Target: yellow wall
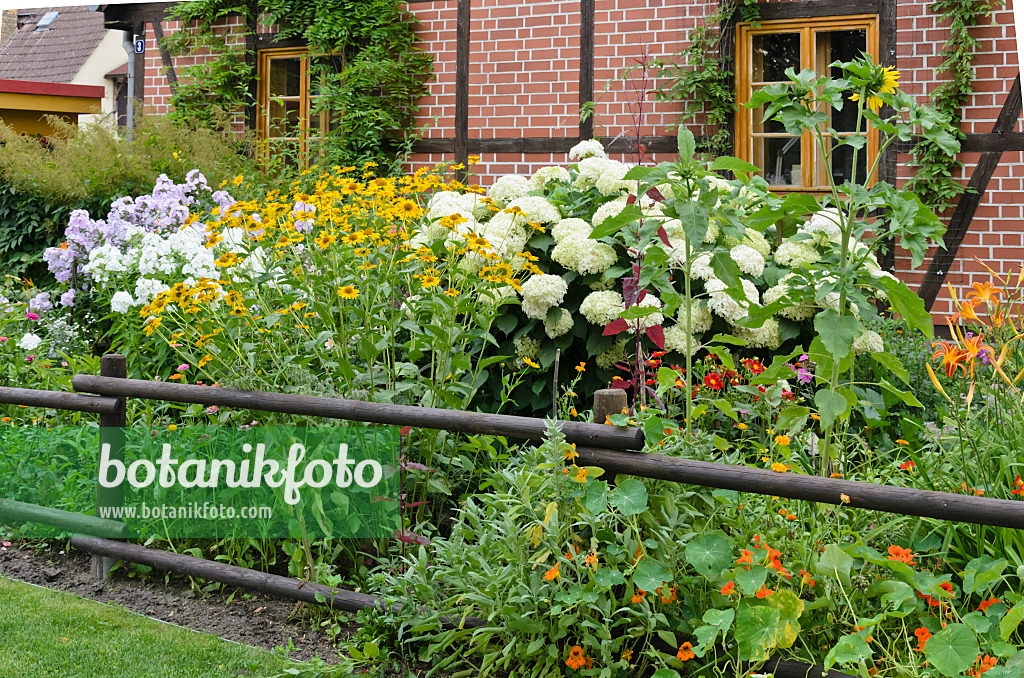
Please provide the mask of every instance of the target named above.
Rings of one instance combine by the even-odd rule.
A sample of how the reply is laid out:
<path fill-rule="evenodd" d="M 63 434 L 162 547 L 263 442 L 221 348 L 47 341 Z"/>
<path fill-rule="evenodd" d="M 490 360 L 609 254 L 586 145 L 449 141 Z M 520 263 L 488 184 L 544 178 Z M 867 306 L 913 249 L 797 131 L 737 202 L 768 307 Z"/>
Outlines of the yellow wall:
<path fill-rule="evenodd" d="M 54 131 L 53 127 L 45 121 L 44 116 L 52 112 L 46 111 L 39 111 L 17 110 L 5 108 L 0 108 L 0 121 L 12 127 L 18 132 L 24 134 L 39 134 L 45 136 L 51 135 Z M 78 114 L 62 114 L 52 113 L 73 124 L 78 124 Z"/>

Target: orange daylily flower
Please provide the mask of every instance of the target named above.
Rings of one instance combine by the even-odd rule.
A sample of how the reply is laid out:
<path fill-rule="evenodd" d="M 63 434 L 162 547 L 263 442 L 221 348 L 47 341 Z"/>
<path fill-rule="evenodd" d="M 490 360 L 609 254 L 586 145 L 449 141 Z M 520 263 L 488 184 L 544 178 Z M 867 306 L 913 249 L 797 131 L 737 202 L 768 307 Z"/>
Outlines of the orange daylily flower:
<path fill-rule="evenodd" d="M 983 301 L 990 304 L 994 301 L 998 301 L 997 297 L 1004 296 L 1004 291 L 990 282 L 983 283 L 974 283 L 972 287 L 974 291 L 967 294 L 968 300 L 972 300 Z"/>
<path fill-rule="evenodd" d="M 938 347 L 931 357 L 934 360 L 942 358 L 941 364 L 944 369 L 946 376 L 950 378 L 954 377 L 958 369 L 963 369 L 965 376 L 967 373 L 967 369 L 963 362 L 968 358 L 968 353 L 954 343 L 939 341 L 932 344 L 933 348 Z"/>

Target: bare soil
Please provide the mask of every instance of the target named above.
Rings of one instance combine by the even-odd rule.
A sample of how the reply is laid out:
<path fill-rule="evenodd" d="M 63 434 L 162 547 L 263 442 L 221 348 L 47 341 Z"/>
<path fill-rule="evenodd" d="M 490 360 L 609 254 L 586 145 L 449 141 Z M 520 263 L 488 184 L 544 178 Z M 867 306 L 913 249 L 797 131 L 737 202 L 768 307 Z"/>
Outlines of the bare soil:
<path fill-rule="evenodd" d="M 15 544 L 0 552 L 0 575 L 56 590 L 66 591 L 92 600 L 119 605 L 133 612 L 194 630 L 211 633 L 225 639 L 271 650 L 288 646 L 289 638 L 294 648 L 289 655 L 292 659 L 307 660 L 317 656 L 326 662 L 338 663 L 337 643 L 356 631 L 344 616 L 338 618 L 342 631 L 337 641 L 316 629 L 307 609 L 300 611 L 300 619 L 293 618 L 296 603 L 230 589 L 222 589 L 208 593 L 196 592 L 187 578 L 174 575 L 165 579 L 164 573 L 155 571 L 145 577 L 129 576 L 130 569 L 125 566 L 115 569 L 107 580 L 98 580 L 91 576 L 91 557 L 87 554 L 70 550 L 62 540 L 26 548 Z"/>

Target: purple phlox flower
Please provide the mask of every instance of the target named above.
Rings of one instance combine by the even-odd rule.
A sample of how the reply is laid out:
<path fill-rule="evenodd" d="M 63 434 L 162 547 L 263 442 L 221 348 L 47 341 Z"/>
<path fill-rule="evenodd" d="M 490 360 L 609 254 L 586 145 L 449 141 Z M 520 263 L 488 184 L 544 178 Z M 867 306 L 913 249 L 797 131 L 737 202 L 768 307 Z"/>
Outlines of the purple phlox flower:
<path fill-rule="evenodd" d="M 177 367 L 177 371 L 180 372 L 184 372 L 188 370 L 190 366 L 188 365 L 190 364 L 182 364 Z"/>
<path fill-rule="evenodd" d="M 71 307 L 74 305 L 74 301 L 76 293 L 76 290 L 72 288 L 64 292 L 60 297 L 60 305 L 67 307 Z"/>
<path fill-rule="evenodd" d="M 813 374 L 808 370 L 804 368 L 800 368 L 797 372 L 797 379 L 799 383 L 804 384 L 810 383 L 813 379 Z"/>
<path fill-rule="evenodd" d="M 805 353 L 800 356 L 799 361 L 802 362 L 809 360 L 809 355 Z"/>
<path fill-rule="evenodd" d="M 45 292 L 40 292 L 30 300 L 28 306 L 30 310 L 40 314 L 45 313 L 53 308 L 49 293 Z"/>

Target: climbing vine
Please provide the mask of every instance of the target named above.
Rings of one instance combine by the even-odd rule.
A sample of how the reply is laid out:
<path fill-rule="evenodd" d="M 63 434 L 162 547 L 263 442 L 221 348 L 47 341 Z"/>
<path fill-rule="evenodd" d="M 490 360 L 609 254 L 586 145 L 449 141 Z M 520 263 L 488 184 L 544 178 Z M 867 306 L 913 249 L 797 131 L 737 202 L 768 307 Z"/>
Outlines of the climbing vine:
<path fill-rule="evenodd" d="M 962 119 L 962 109 L 972 93 L 974 52 L 978 42 L 969 29 L 977 25 L 982 18 L 989 18 L 996 7 L 1003 3 L 998 0 L 937 0 L 929 8 L 950 25 L 950 35 L 941 52 L 943 59 L 940 69 L 949 74 L 950 79 L 932 92 L 931 99 L 938 111 L 949 119 L 954 129 L 959 130 Z M 950 207 L 966 188 L 954 178 L 964 164 L 957 156 L 947 153 L 932 142 L 920 141 L 912 150 L 914 161 L 918 168 L 916 176 L 908 183 L 907 188 L 915 192 L 925 204 L 940 212 Z"/>
<path fill-rule="evenodd" d="M 178 55 L 206 49 L 216 57 L 182 69 L 172 100 L 176 117 L 209 125 L 215 120 L 215 109 L 236 112 L 251 102 L 250 85 L 257 74 L 253 65 L 247 61 L 243 47 L 231 45 L 221 20 L 234 13 L 245 18 L 247 26 L 257 19 L 261 25 L 275 27 L 275 41 L 304 39 L 310 54 L 310 79 L 317 84 L 318 94 L 312 114 L 330 110 L 336 122 L 318 144 L 318 162 L 323 165 L 360 165 L 369 161 L 395 169 L 414 136 L 416 99 L 427 93 L 426 83 L 432 72 L 432 56 L 416 49 L 415 20 L 399 0 L 261 0 L 257 3 L 240 3 L 235 0 L 201 0 L 177 4 L 172 13 L 189 28 L 167 36 L 167 46 Z"/>
<path fill-rule="evenodd" d="M 760 16 L 756 0 L 726 0 L 719 4 L 717 11 L 688 33 L 688 47 L 672 56 L 671 61 L 656 63 L 660 76 L 667 79 L 667 84 L 654 91 L 659 100 L 683 103 L 682 121 L 698 122 L 711 133 L 703 135 L 699 142 L 700 150 L 715 156 L 731 153 L 731 138 L 728 122 L 735 109 L 735 90 L 731 57 L 723 53 L 722 46 L 723 32 L 720 28 L 739 11 L 743 21 L 756 22 Z"/>

